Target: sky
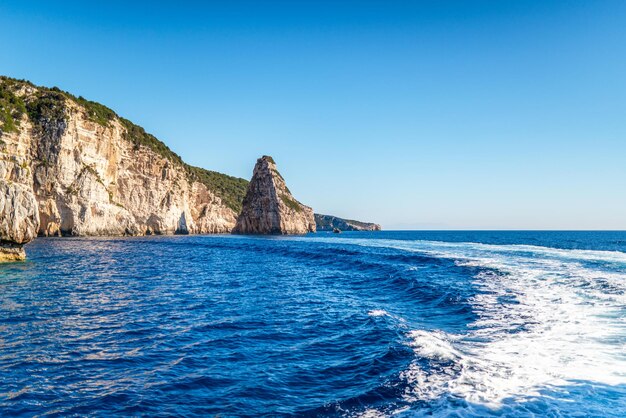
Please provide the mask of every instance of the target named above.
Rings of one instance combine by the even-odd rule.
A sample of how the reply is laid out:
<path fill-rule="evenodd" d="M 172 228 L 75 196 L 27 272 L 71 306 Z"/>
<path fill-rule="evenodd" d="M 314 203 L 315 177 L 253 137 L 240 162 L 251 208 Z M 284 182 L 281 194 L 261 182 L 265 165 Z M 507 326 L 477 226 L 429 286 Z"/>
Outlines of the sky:
<path fill-rule="evenodd" d="M 68 91 L 102 103 L 154 134 L 191 164 L 249 179 L 257 157 L 272 154 L 295 197 L 320 213 L 379 223 L 386 229 L 626 229 L 626 1 L 315 1 L 134 2 L 111 0 L 105 2 L 0 0 L 0 74 Z"/>

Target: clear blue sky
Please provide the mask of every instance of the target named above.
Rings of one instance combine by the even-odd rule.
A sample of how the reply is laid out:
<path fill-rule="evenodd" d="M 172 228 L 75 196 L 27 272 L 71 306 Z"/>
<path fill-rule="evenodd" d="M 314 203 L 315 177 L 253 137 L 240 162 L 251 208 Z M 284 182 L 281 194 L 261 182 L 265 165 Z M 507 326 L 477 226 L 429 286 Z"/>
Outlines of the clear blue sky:
<path fill-rule="evenodd" d="M 564 229 L 626 229 L 626 1 L 331 1 L 301 2 L 150 2 L 0 1 L 0 73 L 59 88 L 101 102 L 155 134 L 190 163 L 249 179 L 256 158 L 263 154 L 273 155 L 295 196 L 319 212 L 378 222 L 388 229 L 509 228 Z"/>

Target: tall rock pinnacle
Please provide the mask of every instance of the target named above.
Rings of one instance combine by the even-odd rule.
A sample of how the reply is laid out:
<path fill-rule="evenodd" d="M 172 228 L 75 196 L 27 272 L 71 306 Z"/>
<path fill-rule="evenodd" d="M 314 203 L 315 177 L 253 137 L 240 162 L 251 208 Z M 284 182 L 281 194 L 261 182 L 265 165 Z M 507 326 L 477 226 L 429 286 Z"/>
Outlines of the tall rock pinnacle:
<path fill-rule="evenodd" d="M 238 234 L 302 234 L 316 231 L 316 226 L 313 211 L 310 207 L 303 205 L 294 198 L 287 187 L 283 178 L 277 170 L 276 165 L 272 157 L 264 156 L 257 160 L 254 170 L 252 179 L 248 186 L 247 192 L 243 202 L 243 208 L 237 220 L 233 233 Z"/>

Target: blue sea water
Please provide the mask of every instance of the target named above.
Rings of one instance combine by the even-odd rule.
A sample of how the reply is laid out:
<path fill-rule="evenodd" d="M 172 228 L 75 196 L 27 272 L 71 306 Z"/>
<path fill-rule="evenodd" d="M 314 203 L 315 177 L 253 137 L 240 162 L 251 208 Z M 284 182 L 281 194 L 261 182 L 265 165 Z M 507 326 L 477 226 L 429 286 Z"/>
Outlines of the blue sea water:
<path fill-rule="evenodd" d="M 481 417 L 487 416 L 626 417 L 626 232 L 357 232 L 339 234 L 319 233 L 301 237 L 193 236 L 129 238 L 94 238 L 38 239 L 27 247 L 28 262 L 0 266 L 0 416 L 294 416 L 331 417 L 426 416 Z"/>

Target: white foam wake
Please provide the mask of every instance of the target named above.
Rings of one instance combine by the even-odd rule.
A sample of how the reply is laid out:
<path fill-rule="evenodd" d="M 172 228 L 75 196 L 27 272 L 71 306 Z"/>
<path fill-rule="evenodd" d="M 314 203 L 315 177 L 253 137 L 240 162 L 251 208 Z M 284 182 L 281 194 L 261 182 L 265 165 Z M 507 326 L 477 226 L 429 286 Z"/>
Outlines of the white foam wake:
<path fill-rule="evenodd" d="M 374 317 L 379 317 L 388 316 L 389 314 L 387 311 L 379 309 L 373 309 L 375 310 L 370 310 L 368 313 L 369 316 Z"/>
<path fill-rule="evenodd" d="M 446 396 L 458 397 L 468 402 L 496 409 L 505 401 L 523 402 L 539 395 L 541 391 L 567 386 L 581 381 L 607 385 L 626 385 L 626 253 L 601 251 L 565 250 L 525 245 L 497 245 L 419 241 L 373 240 L 356 240 L 344 239 L 344 243 L 401 249 L 454 260 L 460 266 L 480 267 L 473 282 L 478 291 L 470 301 L 477 318 L 466 335 L 452 335 L 437 331 L 416 330 L 409 333 L 410 343 L 416 354 L 416 361 L 400 376 L 409 383 L 405 396 L 407 401 L 434 400 Z"/>

